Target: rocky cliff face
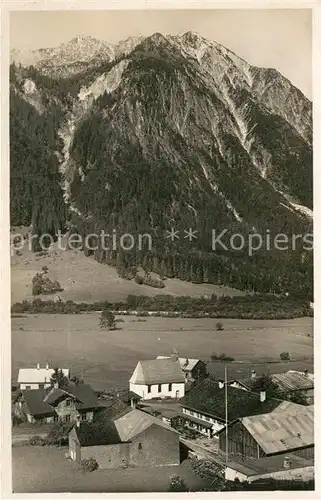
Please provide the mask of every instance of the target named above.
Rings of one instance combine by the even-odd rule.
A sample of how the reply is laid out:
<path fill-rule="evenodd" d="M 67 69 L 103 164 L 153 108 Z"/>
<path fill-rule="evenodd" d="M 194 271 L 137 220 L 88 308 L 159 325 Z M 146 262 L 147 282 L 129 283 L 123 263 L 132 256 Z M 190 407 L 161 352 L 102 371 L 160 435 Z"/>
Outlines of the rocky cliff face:
<path fill-rule="evenodd" d="M 60 170 L 65 198 L 77 219 L 73 221 L 83 231 L 115 226 L 134 232 L 143 230 L 156 234 L 172 226 L 183 229 L 194 228 L 200 237 L 194 242 L 192 251 L 201 253 L 203 259 L 212 258 L 209 234 L 212 228 L 234 230 L 247 234 L 252 231 L 279 233 L 305 232 L 311 225 L 312 191 L 312 107 L 309 100 L 276 70 L 253 67 L 220 44 L 205 39 L 194 33 L 187 33 L 181 36 L 165 36 L 158 33 L 143 39 L 129 39 L 115 46 L 91 40 L 73 40 L 57 49 L 43 52 L 37 64 L 40 91 L 59 103 L 63 115 L 57 133 L 64 144 L 60 149 Z M 171 248 L 159 237 L 157 253 L 185 253 L 192 250 L 185 240 Z M 54 92 L 41 74 L 64 75 L 56 80 Z M 235 267 L 235 256 L 230 255 L 223 265 L 229 269 Z M 294 258 L 302 259 L 301 253 Z"/>

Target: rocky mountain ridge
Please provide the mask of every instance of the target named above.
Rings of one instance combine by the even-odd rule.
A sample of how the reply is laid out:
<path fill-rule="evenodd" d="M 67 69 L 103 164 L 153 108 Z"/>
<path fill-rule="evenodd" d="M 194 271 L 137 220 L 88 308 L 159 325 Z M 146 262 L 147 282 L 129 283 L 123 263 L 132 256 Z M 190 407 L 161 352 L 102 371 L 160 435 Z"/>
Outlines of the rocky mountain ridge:
<path fill-rule="evenodd" d="M 276 70 L 253 67 L 220 44 L 205 39 L 197 34 L 190 32 L 174 36 L 157 33 L 149 37 L 129 39 L 114 46 L 89 39 L 73 40 L 52 52 L 43 51 L 41 59 L 32 70 L 14 68 L 12 86 L 17 95 L 35 109 L 31 94 L 37 94 L 38 114 L 41 105 L 62 113 L 56 131 L 57 167 L 62 194 L 69 211 L 69 222 L 85 233 L 104 228 L 119 227 L 131 232 L 150 231 L 157 242 L 155 262 L 148 256 L 135 254 L 131 259 L 145 260 L 150 268 L 164 267 L 172 275 L 196 275 L 198 280 L 223 278 L 230 284 L 244 288 L 254 286 L 246 283 L 265 281 L 264 289 L 276 290 L 282 280 L 289 286 L 289 273 L 284 277 L 284 261 L 291 262 L 291 276 L 296 265 L 307 258 L 302 248 L 286 255 L 263 255 L 275 269 L 271 278 L 268 263 L 249 261 L 244 250 L 241 259 L 229 252 L 222 256 L 212 256 L 208 235 L 211 228 L 242 232 L 303 233 L 311 227 L 312 205 L 312 106 L 310 101 Z M 193 227 L 200 236 L 193 246 L 182 240 L 171 247 L 158 235 L 170 226 L 181 228 Z M 164 259 L 172 259 L 173 254 L 181 255 L 176 266 L 164 264 Z M 102 261 L 111 258 L 100 248 L 95 257 Z M 70 66 L 82 69 L 70 73 Z"/>

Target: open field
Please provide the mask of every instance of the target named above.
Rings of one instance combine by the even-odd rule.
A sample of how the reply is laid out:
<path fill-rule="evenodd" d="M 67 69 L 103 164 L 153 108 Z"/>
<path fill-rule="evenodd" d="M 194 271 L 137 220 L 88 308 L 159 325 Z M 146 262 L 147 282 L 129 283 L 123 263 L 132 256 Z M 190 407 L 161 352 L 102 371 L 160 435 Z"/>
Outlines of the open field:
<path fill-rule="evenodd" d="M 214 294 L 221 295 L 244 295 L 244 292 L 229 287 L 210 284 L 195 284 L 177 279 L 165 279 L 165 288 L 161 289 L 138 284 L 133 280 L 127 280 L 119 277 L 115 268 L 111 266 L 99 263 L 92 257 L 86 257 L 81 251 L 71 250 L 60 250 L 55 247 L 49 251 L 47 256 L 38 256 L 25 246 L 20 255 L 13 255 L 11 259 L 11 299 L 12 303 L 33 299 L 32 292 L 32 278 L 44 266 L 49 267 L 48 278 L 59 281 L 64 290 L 58 294 L 63 301 L 70 300 L 77 302 L 91 302 L 107 300 L 115 302 L 125 300 L 129 294 L 140 294 L 151 296 L 162 294 L 167 294 L 180 296 L 185 295 L 197 297 Z M 52 296 L 43 296 L 38 296 L 47 300 Z M 17 228 L 13 234 L 20 233 Z"/>
<path fill-rule="evenodd" d="M 28 315 L 12 318 L 12 381 L 16 382 L 18 368 L 32 366 L 39 362 L 43 365 L 48 360 L 52 366 L 69 367 L 75 375 L 83 375 L 85 380 L 98 390 L 111 387 L 128 385 L 128 380 L 138 360 L 154 358 L 158 355 L 168 355 L 174 347 L 181 356 L 209 360 L 212 351 L 233 356 L 238 363 L 228 363 L 229 377 L 248 376 L 253 366 L 258 373 L 269 370 L 274 372 L 295 369 L 313 368 L 311 359 L 313 347 L 312 330 L 312 318 L 301 318 L 290 320 L 222 320 L 224 331 L 215 331 L 216 319 L 182 319 L 149 317 L 144 322 L 133 316 L 123 316 L 123 322 L 117 323 L 118 329 L 111 331 L 103 331 L 99 329 L 99 312 L 77 315 Z M 279 353 L 287 350 L 295 361 L 291 363 L 266 363 L 279 360 Z M 225 364 L 217 362 L 209 365 L 209 369 L 221 377 Z"/>
<path fill-rule="evenodd" d="M 207 483 L 192 471 L 189 460 L 185 460 L 181 465 L 177 466 L 145 468 L 133 468 L 117 470 L 100 470 L 90 473 L 83 473 L 77 464 L 65 459 L 64 454 L 67 449 L 59 449 L 55 447 L 39 447 L 21 446 L 12 448 L 13 493 L 47 493 L 70 492 L 76 493 L 95 492 L 167 492 L 171 474 L 179 474 L 184 480 L 187 486 L 194 489 L 204 487 Z"/>

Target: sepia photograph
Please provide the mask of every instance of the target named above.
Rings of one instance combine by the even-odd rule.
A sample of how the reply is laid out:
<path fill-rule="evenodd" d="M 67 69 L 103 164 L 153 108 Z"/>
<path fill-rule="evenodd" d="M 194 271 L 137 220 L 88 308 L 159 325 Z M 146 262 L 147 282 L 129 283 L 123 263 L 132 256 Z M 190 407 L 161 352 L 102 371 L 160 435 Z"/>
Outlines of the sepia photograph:
<path fill-rule="evenodd" d="M 205 9 L 155 10 L 14 10 L 9 13 L 9 69 L 11 329 L 11 436 L 12 493 L 105 493 L 242 492 L 315 490 L 314 476 L 313 191 L 313 79 L 312 74 L 313 8 Z"/>

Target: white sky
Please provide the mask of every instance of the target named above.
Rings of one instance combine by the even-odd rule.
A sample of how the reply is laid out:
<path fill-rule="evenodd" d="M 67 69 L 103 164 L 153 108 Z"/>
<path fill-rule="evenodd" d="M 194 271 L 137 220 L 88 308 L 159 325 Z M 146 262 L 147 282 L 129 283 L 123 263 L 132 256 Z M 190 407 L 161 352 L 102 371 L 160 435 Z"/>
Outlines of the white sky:
<path fill-rule="evenodd" d="M 110 11 L 48 11 L 10 12 L 10 46 L 17 48 L 42 48 L 55 46 L 67 41 L 77 35 L 88 35 L 114 43 L 131 36 L 148 35 L 158 32 L 172 34 L 194 31 L 207 38 L 219 42 L 253 65 L 276 68 L 308 97 L 312 97 L 312 20 L 311 11 L 307 9 L 260 9 L 254 10 L 215 9 L 211 10 L 190 10 Z"/>

